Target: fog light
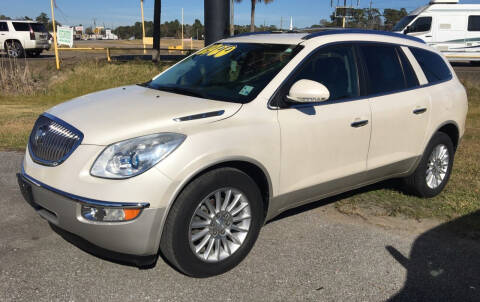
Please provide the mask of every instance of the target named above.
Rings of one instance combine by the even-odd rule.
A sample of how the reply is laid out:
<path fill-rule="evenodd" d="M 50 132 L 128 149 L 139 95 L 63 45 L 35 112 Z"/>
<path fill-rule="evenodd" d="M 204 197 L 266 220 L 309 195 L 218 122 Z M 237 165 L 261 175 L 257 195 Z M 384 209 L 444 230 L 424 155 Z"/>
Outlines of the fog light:
<path fill-rule="evenodd" d="M 127 221 L 132 220 L 139 216 L 141 209 L 133 209 L 111 208 L 94 207 L 82 205 L 81 212 L 82 216 L 86 219 L 91 221 L 106 222 L 114 222 Z"/>

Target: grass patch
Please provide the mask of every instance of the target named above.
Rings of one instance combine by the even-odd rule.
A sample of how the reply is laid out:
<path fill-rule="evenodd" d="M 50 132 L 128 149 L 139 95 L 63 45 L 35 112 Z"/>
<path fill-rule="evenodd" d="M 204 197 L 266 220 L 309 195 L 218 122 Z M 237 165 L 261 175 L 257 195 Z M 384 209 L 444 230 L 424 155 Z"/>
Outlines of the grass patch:
<path fill-rule="evenodd" d="M 0 90 L 0 150 L 24 150 L 33 124 L 40 113 L 55 105 L 76 97 L 89 93 L 119 86 L 133 84 L 148 81 L 167 66 L 138 61 L 114 64 L 96 60 L 86 60 L 56 72 L 51 65 L 46 65 L 36 69 L 23 65 L 26 70 L 35 69 L 28 73 L 29 78 L 23 81 L 36 83 L 34 90 L 23 91 L 20 87 L 10 86 L 10 90 Z"/>

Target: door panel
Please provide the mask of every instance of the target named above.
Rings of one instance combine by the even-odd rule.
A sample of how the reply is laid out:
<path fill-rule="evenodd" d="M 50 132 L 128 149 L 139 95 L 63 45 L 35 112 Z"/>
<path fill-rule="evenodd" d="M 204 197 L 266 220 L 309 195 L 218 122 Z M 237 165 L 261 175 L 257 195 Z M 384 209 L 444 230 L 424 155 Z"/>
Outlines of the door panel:
<path fill-rule="evenodd" d="M 281 152 L 282 156 L 279 193 L 285 198 L 279 198 L 276 207 L 285 208 L 297 203 L 316 200 L 315 198 L 362 182 L 365 175 L 367 158 L 371 127 L 371 113 L 368 99 L 360 99 L 360 87 L 357 64 L 357 56 L 354 46 L 349 43 L 320 48 L 282 87 L 278 96 L 281 107 L 278 112 L 278 119 L 281 131 Z M 326 102 L 296 105 L 285 103 L 286 97 L 294 83 L 301 79 L 305 79 L 321 83 L 330 91 L 330 97 Z"/>
<path fill-rule="evenodd" d="M 428 123 L 430 111 L 430 102 L 428 93 L 423 89 L 417 89 L 404 92 L 371 98 L 370 102 L 372 113 L 372 124 L 373 124 L 369 155 L 368 156 L 368 169 L 371 170 L 382 167 L 385 167 L 380 177 L 388 175 L 406 172 L 410 167 L 413 161 L 423 152 L 422 148 Z M 394 165 L 401 162 L 405 164 L 402 165 Z"/>
<path fill-rule="evenodd" d="M 288 200 L 284 202 L 299 202 L 338 190 L 334 182 L 318 191 L 313 190 L 301 191 L 325 183 L 342 179 L 341 185 L 347 188 L 363 181 L 363 175 L 359 175 L 366 171 L 366 165 L 371 129 L 369 100 L 359 100 L 319 106 L 306 107 L 293 109 L 279 110 L 278 116 L 281 129 L 282 145 L 282 152 L 280 194 L 284 194 L 292 192 L 298 192 L 294 200 Z M 369 121 L 359 126 L 355 126 L 355 122 Z M 356 176 L 351 178 L 347 176 Z"/>

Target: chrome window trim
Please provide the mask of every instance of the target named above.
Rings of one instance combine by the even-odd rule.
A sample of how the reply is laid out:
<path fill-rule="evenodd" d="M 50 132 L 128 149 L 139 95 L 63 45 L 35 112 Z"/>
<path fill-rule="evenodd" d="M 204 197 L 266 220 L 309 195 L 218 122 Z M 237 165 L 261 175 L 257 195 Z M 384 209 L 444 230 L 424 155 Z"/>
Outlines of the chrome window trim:
<path fill-rule="evenodd" d="M 60 160 L 56 161 L 48 161 L 38 158 L 34 153 L 31 148 L 30 141 L 31 137 L 33 134 L 33 129 L 29 137 L 28 144 L 28 149 L 29 153 L 33 160 L 35 162 L 42 165 L 50 167 L 55 167 L 63 163 L 78 147 L 82 143 L 84 136 L 82 132 L 73 126 L 66 122 L 46 112 L 44 112 L 39 116 L 43 116 L 57 123 L 71 131 L 76 134 L 79 138 L 75 144 Z"/>
<path fill-rule="evenodd" d="M 146 202 L 133 203 L 123 202 L 114 202 L 97 200 L 84 197 L 68 193 L 45 184 L 28 175 L 25 171 L 22 164 L 21 175 L 24 180 L 34 185 L 45 189 L 57 194 L 84 205 L 96 207 L 115 208 L 129 208 L 142 209 L 149 208 L 150 204 Z"/>
<path fill-rule="evenodd" d="M 222 116 L 225 112 L 225 110 L 219 110 L 217 111 L 209 112 L 192 115 L 176 118 L 172 119 L 176 122 L 183 122 L 188 121 L 201 119 L 218 116 Z"/>

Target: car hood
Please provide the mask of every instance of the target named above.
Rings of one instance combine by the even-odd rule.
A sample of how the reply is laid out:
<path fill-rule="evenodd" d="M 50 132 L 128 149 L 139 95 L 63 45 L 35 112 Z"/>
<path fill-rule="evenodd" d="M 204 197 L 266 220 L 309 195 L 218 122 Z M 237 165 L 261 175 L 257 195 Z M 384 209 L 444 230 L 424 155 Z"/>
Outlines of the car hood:
<path fill-rule="evenodd" d="M 53 107 L 46 112 L 51 114 L 74 126 L 84 134 L 84 138 L 82 144 L 107 145 L 123 140 L 144 135 L 162 132 L 177 132 L 182 133 L 186 127 L 203 123 L 209 123 L 230 117 L 236 113 L 241 108 L 242 104 L 210 100 L 155 90 L 136 85 L 111 89 L 83 96 Z M 213 112 L 219 112 L 215 114 L 204 115 Z M 178 120 L 183 117 L 187 118 Z"/>

